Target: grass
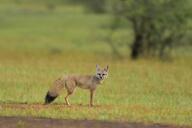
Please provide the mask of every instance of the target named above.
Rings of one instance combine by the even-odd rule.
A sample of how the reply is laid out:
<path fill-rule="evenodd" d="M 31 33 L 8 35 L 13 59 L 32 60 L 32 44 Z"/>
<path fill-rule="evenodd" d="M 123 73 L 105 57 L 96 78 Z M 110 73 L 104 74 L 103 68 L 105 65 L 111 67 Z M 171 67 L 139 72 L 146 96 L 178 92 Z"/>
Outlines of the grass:
<path fill-rule="evenodd" d="M 188 125 L 192 126 L 192 104 L 191 100 L 192 96 L 192 79 L 192 64 L 191 55 L 176 59 L 172 62 L 161 62 L 153 59 L 148 61 L 144 60 L 134 61 L 127 59 L 118 60 L 114 59 L 110 56 L 110 49 L 106 43 L 96 38 L 98 35 L 105 36 L 107 31 L 104 27 L 110 19 L 108 15 L 99 15 L 83 13 L 83 8 L 79 6 L 58 5 L 56 10 L 50 12 L 43 4 L 11 4 L 2 2 L 0 9 L 0 93 L 0 115 L 13 116 L 13 115 L 32 116 L 56 118 L 83 119 L 89 119 L 108 120 L 153 123 L 160 123 L 180 125 Z M 95 99 L 96 107 L 91 108 L 87 107 L 89 96 L 89 91 L 77 89 L 75 93 L 70 97 L 70 101 L 73 106 L 69 107 L 57 107 L 53 104 L 48 107 L 35 108 L 31 107 L 23 109 L 15 107 L 6 107 L 6 103 L 25 103 L 30 104 L 43 103 L 45 94 L 52 83 L 57 77 L 63 74 L 73 73 L 86 74 L 94 74 L 96 62 L 104 67 L 108 63 L 110 67 L 109 78 L 98 88 Z M 65 92 L 54 103 L 63 104 L 64 100 Z M 131 38 L 130 34 L 127 38 Z M 186 53 L 190 52 L 190 48 Z"/>

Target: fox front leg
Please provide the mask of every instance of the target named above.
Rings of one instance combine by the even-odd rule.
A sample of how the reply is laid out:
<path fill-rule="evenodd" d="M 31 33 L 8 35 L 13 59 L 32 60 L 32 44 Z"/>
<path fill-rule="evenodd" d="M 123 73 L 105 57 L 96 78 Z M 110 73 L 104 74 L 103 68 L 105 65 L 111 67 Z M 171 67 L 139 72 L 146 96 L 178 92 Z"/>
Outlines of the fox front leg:
<path fill-rule="evenodd" d="M 93 104 L 93 100 L 94 94 L 94 90 L 90 90 L 90 105 L 92 108 Z"/>

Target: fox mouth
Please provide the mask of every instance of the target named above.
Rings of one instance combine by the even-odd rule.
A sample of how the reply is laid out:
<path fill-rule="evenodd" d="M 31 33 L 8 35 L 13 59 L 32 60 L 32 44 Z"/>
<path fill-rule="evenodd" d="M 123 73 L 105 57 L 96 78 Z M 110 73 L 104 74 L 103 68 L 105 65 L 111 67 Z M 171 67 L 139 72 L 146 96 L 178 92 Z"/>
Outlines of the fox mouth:
<path fill-rule="evenodd" d="M 100 80 L 103 80 L 103 77 L 99 76 L 95 76 Z"/>

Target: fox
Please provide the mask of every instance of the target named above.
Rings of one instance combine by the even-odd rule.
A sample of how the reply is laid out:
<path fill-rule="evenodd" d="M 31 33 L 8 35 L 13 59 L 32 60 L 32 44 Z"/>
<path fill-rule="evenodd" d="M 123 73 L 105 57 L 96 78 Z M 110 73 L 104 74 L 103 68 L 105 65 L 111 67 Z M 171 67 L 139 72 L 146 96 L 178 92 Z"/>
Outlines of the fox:
<path fill-rule="evenodd" d="M 45 97 L 45 105 L 48 104 L 52 103 L 60 94 L 61 92 L 64 88 L 67 90 L 67 94 L 65 97 L 65 101 L 66 105 L 70 105 L 69 100 L 68 102 L 68 97 L 73 94 L 74 91 L 76 87 L 89 90 L 90 94 L 90 99 L 89 104 L 90 106 L 94 106 L 93 101 L 94 94 L 96 89 L 97 89 L 98 85 L 102 84 L 104 80 L 108 77 L 109 66 L 108 65 L 104 68 L 100 68 L 100 67 L 97 63 L 96 66 L 96 73 L 91 75 L 65 75 L 60 77 L 54 81 L 52 86 L 49 89 Z"/>

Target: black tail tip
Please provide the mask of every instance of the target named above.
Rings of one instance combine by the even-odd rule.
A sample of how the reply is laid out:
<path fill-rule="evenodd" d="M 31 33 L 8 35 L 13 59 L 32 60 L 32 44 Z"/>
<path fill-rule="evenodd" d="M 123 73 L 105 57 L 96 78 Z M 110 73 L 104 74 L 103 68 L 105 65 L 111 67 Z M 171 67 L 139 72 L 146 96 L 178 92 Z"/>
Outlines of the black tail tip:
<path fill-rule="evenodd" d="M 49 92 L 47 92 L 45 99 L 45 103 L 43 104 L 47 105 L 45 104 L 49 104 L 54 101 L 57 97 L 58 96 L 51 96 Z"/>

